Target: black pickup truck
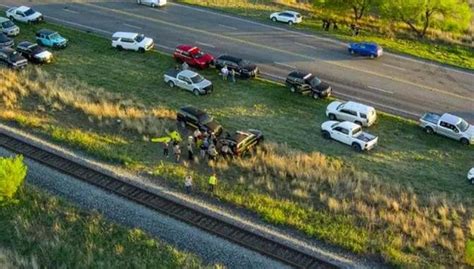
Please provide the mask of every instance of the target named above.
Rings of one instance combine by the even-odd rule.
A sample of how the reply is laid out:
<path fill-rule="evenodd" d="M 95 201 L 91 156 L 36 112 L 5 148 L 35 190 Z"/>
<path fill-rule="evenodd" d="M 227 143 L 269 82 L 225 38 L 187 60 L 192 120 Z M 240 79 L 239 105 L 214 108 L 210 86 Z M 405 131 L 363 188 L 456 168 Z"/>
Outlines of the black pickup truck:
<path fill-rule="evenodd" d="M 22 69 L 26 67 L 27 65 L 27 60 L 16 51 L 10 48 L 1 48 L 0 51 L 0 61 L 7 65 L 9 68 L 16 69 Z"/>
<path fill-rule="evenodd" d="M 327 97 L 332 94 L 332 89 L 330 85 L 322 81 L 314 75 L 310 73 L 297 71 L 292 71 L 287 77 L 286 81 L 285 81 L 291 92 L 296 92 L 304 94 L 309 94 L 315 99 Z"/>
<path fill-rule="evenodd" d="M 184 128 L 189 127 L 193 129 L 198 129 L 204 132 L 213 132 L 217 137 L 221 134 L 223 129 L 221 125 L 211 116 L 204 111 L 199 109 L 192 106 L 185 106 L 180 109 L 177 113 L 177 119 L 178 123 Z"/>
<path fill-rule="evenodd" d="M 259 130 L 254 129 L 250 129 L 246 131 L 236 131 L 232 136 L 228 132 L 224 138 L 219 139 L 218 144 L 218 148 L 222 150 L 222 146 L 226 145 L 230 148 L 232 155 L 237 156 L 241 156 L 246 153 L 253 149 L 264 140 L 263 133 Z"/>

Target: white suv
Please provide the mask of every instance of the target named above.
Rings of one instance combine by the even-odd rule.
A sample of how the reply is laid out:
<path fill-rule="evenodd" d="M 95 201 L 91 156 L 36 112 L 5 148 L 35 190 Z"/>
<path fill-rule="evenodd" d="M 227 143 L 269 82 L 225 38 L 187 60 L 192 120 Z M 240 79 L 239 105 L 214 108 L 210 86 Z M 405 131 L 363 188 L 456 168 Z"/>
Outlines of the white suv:
<path fill-rule="evenodd" d="M 153 49 L 154 45 L 154 42 L 152 38 L 145 37 L 143 34 L 124 32 L 115 32 L 112 37 L 112 47 L 116 48 L 119 50 L 125 49 L 128 50 L 133 50 L 143 52 Z"/>
<path fill-rule="evenodd" d="M 326 114 L 330 120 L 349 121 L 357 124 L 363 126 L 371 126 L 376 120 L 377 116 L 376 111 L 373 107 L 351 101 L 347 102 L 334 101 L 327 106 Z"/>
<path fill-rule="evenodd" d="M 302 22 L 302 17 L 300 13 L 292 11 L 283 11 L 281 12 L 277 12 L 273 13 L 270 15 L 270 19 L 274 22 L 278 22 L 276 21 L 287 23 L 290 25 L 300 23 Z"/>
<path fill-rule="evenodd" d="M 137 0 L 137 4 L 150 5 L 148 6 L 154 7 L 152 8 L 159 6 L 157 7 L 165 6 L 167 4 L 167 0 Z"/>

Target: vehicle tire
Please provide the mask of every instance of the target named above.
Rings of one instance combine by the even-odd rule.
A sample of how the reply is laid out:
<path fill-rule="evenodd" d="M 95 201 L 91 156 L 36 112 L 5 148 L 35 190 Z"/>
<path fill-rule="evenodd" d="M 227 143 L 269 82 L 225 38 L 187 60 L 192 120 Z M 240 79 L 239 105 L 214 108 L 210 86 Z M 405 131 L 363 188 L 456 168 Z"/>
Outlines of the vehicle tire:
<path fill-rule="evenodd" d="M 363 151 L 362 150 L 361 146 L 357 143 L 353 143 L 351 147 L 352 147 L 354 151 L 359 152 Z"/>
<path fill-rule="evenodd" d="M 170 80 L 168 83 L 168 84 L 170 88 L 174 88 L 175 87 L 175 83 L 174 82 Z"/>
<path fill-rule="evenodd" d="M 156 6 L 153 2 L 151 5 L 152 8 L 155 8 Z"/>
<path fill-rule="evenodd" d="M 319 100 L 319 94 L 317 93 L 313 93 L 313 99 L 317 100 L 318 98 Z"/>
<path fill-rule="evenodd" d="M 193 93 L 195 96 L 199 96 L 199 90 L 198 89 L 194 89 L 193 92 Z"/>
<path fill-rule="evenodd" d="M 374 53 L 373 55 L 372 53 L 370 56 L 371 59 L 374 59 L 375 57 Z"/>
<path fill-rule="evenodd" d="M 326 131 L 322 131 L 322 135 L 324 139 L 330 139 L 331 137 L 330 133 Z"/>
<path fill-rule="evenodd" d="M 470 180 L 471 184 L 474 185 L 474 178 Z"/>
<path fill-rule="evenodd" d="M 336 116 L 334 115 L 336 114 L 332 114 L 332 113 L 328 115 L 329 119 L 335 121 L 333 120 L 337 120 Z"/>
<path fill-rule="evenodd" d="M 460 140 L 461 144 L 465 145 L 469 145 L 470 144 L 469 140 L 465 138 L 461 138 Z"/>
<path fill-rule="evenodd" d="M 360 126 L 363 126 L 362 122 L 358 121 L 355 121 L 354 123 Z"/>
<path fill-rule="evenodd" d="M 295 86 L 291 86 L 290 88 L 290 92 L 295 93 L 296 91 L 296 87 Z"/>
<path fill-rule="evenodd" d="M 145 49 L 144 48 L 140 48 L 139 47 L 138 52 L 143 53 L 145 52 Z"/>
<path fill-rule="evenodd" d="M 116 46 L 117 50 L 122 51 L 123 49 L 123 47 L 119 45 Z"/>
<path fill-rule="evenodd" d="M 425 127 L 424 129 L 427 134 L 434 134 L 434 130 L 430 127 Z"/>
<path fill-rule="evenodd" d="M 276 17 L 272 17 L 271 19 L 273 22 L 277 22 L 277 21 Z"/>
<path fill-rule="evenodd" d="M 288 25 L 291 26 L 293 25 L 293 21 L 288 21 Z"/>
<path fill-rule="evenodd" d="M 355 51 L 351 49 L 349 51 L 351 55 L 355 55 Z"/>

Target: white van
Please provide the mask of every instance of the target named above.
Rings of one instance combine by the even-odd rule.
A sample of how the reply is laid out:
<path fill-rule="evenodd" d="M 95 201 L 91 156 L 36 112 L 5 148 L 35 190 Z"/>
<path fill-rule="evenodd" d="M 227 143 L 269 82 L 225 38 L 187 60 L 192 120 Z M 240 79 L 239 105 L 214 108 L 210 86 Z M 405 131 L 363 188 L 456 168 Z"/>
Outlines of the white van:
<path fill-rule="evenodd" d="M 137 0 L 137 4 L 150 5 L 148 6 L 155 7 L 159 7 L 163 6 L 167 4 L 167 0 Z"/>
<path fill-rule="evenodd" d="M 334 101 L 327 106 L 326 114 L 331 120 L 348 121 L 353 122 L 362 126 L 370 126 L 375 123 L 377 117 L 375 108 L 359 103 L 350 101 L 346 102 Z"/>
<path fill-rule="evenodd" d="M 154 45 L 154 42 L 152 38 L 145 37 L 143 34 L 126 32 L 115 32 L 112 37 L 112 47 L 116 48 L 119 50 L 125 49 L 126 50 L 133 50 L 143 52 L 153 49 Z"/>

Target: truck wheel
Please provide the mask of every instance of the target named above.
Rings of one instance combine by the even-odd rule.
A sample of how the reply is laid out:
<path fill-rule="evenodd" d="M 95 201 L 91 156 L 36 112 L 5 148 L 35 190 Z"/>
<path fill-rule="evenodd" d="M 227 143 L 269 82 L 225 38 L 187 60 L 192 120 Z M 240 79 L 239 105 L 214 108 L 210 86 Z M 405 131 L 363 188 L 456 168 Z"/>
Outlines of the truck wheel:
<path fill-rule="evenodd" d="M 374 59 L 375 57 L 374 53 L 373 55 L 372 53 L 370 56 L 371 59 Z"/>
<path fill-rule="evenodd" d="M 116 46 L 117 50 L 122 51 L 123 49 L 123 47 L 119 45 Z"/>
<path fill-rule="evenodd" d="M 460 141 L 463 145 L 469 145 L 470 144 L 468 139 L 464 138 L 461 138 Z"/>
<path fill-rule="evenodd" d="M 137 50 L 141 53 L 144 53 L 145 51 L 145 49 L 144 48 L 140 48 Z"/>
<path fill-rule="evenodd" d="M 351 55 L 355 55 L 355 51 L 351 49 L 349 51 Z"/>
<path fill-rule="evenodd" d="M 288 21 L 288 25 L 291 26 L 293 25 L 293 21 Z"/>
<path fill-rule="evenodd" d="M 195 96 L 199 96 L 199 92 L 198 89 L 194 89 L 193 92 L 193 93 Z"/>
<path fill-rule="evenodd" d="M 330 139 L 331 137 L 330 133 L 326 131 L 323 131 L 322 134 L 323 138 L 326 139 Z"/>
<path fill-rule="evenodd" d="M 333 120 L 337 120 L 336 116 L 334 114 L 330 114 L 328 115 L 329 119 L 335 121 Z"/>
<path fill-rule="evenodd" d="M 173 81 L 169 81 L 168 84 L 170 88 L 174 88 L 175 85 Z"/>
<path fill-rule="evenodd" d="M 430 127 L 425 127 L 425 129 L 424 129 L 427 134 L 433 134 L 434 132 L 434 130 Z"/>
<path fill-rule="evenodd" d="M 471 184 L 473 184 L 474 186 L 474 178 L 472 180 L 471 178 L 471 182 L 470 180 Z"/>
<path fill-rule="evenodd" d="M 357 143 L 353 143 L 352 145 L 352 149 L 353 147 L 354 151 L 359 152 L 363 151 L 362 150 L 361 146 Z"/>
<path fill-rule="evenodd" d="M 294 93 L 296 92 L 296 90 L 295 86 L 291 86 L 290 89 L 291 92 Z"/>
<path fill-rule="evenodd" d="M 276 17 L 273 17 L 270 19 L 274 22 L 276 22 L 277 21 Z"/>

